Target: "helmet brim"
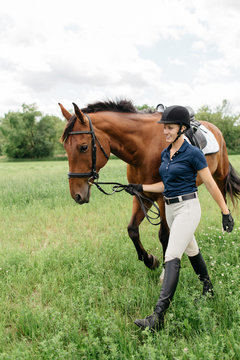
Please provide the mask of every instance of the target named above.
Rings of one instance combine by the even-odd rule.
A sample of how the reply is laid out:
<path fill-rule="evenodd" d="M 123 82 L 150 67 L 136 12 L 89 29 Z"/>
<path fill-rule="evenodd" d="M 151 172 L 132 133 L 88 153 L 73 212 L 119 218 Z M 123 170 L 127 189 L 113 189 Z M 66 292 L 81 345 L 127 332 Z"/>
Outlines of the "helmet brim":
<path fill-rule="evenodd" d="M 164 121 L 160 120 L 156 123 L 165 124 L 173 124 L 180 125 L 180 123 L 174 123 L 171 121 Z M 188 130 L 190 127 L 190 125 L 184 124 L 183 122 L 182 126 L 185 126 Z"/>

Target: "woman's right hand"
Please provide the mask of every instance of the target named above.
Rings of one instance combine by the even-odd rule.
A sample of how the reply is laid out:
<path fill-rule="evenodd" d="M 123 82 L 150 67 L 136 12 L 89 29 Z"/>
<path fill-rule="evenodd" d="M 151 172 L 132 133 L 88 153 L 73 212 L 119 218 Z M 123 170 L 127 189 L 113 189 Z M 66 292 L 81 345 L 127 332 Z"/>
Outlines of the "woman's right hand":
<path fill-rule="evenodd" d="M 133 195 L 135 195 L 137 191 L 138 192 L 142 192 L 143 190 L 143 188 L 141 184 L 130 184 L 132 183 L 128 184 L 125 188 L 125 191 L 130 194 Z"/>

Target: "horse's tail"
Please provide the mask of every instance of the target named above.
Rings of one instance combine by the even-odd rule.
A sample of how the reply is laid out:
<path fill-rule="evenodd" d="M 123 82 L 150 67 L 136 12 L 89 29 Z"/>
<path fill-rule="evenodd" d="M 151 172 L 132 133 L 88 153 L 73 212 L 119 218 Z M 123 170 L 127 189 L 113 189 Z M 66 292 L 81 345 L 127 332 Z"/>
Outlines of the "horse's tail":
<path fill-rule="evenodd" d="M 229 161 L 229 171 L 226 180 L 225 185 L 225 189 L 226 193 L 228 193 L 232 202 L 235 207 L 236 203 L 236 200 L 240 200 L 240 177 L 233 167 Z"/>

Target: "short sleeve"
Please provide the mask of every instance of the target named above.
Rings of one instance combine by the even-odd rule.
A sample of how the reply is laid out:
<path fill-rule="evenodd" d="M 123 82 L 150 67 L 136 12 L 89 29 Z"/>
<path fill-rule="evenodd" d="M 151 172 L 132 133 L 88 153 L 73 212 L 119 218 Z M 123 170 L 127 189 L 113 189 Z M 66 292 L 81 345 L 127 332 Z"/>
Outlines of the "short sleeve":
<path fill-rule="evenodd" d="M 208 165 L 205 157 L 203 153 L 200 149 L 196 148 L 195 148 L 193 153 L 192 160 L 192 164 L 195 170 L 198 171 L 203 169 L 207 167 Z"/>

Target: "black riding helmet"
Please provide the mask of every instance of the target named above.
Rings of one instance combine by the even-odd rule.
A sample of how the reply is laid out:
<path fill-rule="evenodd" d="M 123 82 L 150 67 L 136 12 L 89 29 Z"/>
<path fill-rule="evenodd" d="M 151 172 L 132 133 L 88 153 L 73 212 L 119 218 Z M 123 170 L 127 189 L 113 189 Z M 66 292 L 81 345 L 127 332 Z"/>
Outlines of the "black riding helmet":
<path fill-rule="evenodd" d="M 164 111 L 161 120 L 157 122 L 159 123 L 166 124 L 179 124 L 182 128 L 183 124 L 188 130 L 190 127 L 190 118 L 189 111 L 185 107 L 177 105 L 172 105 L 174 106 L 167 107 Z"/>

